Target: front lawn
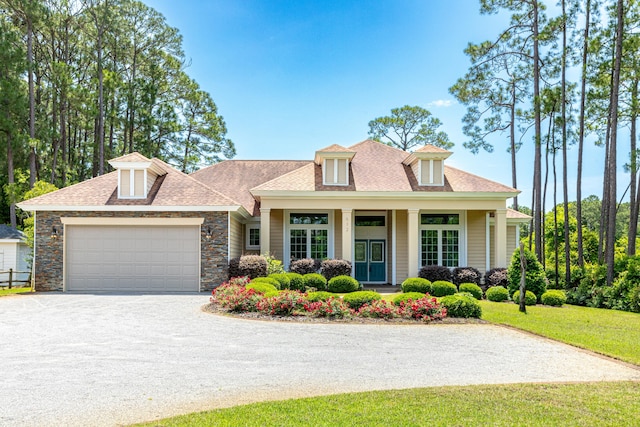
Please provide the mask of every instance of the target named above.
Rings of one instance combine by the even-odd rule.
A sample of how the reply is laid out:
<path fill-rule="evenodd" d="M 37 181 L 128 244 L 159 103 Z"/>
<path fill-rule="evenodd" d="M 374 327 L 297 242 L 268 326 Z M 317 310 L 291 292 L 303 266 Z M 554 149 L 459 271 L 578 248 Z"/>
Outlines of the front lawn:
<path fill-rule="evenodd" d="M 140 425 L 155 426 L 425 426 L 515 426 L 546 426 L 550 425 L 577 426 L 636 426 L 640 410 L 640 382 L 603 382 L 576 384 L 528 384 L 426 388 L 343 394 L 320 397 L 259 403 L 186 415 Z"/>
<path fill-rule="evenodd" d="M 551 307 L 538 305 L 527 307 L 527 314 L 519 313 L 517 304 L 482 301 L 481 305 L 483 310 L 482 319 L 498 324 L 507 325 L 560 341 L 635 364 L 640 366 L 640 314 L 621 311 L 566 305 L 559 307 Z"/>
<path fill-rule="evenodd" d="M 21 293 L 26 293 L 31 292 L 31 288 L 29 287 L 23 287 L 21 288 L 1 289 L 0 290 L 0 297 L 3 296 L 16 294 Z"/>

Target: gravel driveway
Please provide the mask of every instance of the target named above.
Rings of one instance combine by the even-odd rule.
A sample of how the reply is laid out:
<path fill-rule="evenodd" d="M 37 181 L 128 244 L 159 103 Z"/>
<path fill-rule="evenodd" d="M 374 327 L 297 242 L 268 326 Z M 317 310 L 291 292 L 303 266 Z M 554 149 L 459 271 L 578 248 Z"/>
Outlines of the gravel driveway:
<path fill-rule="evenodd" d="M 98 295 L 48 293 L 0 298 L 0 400 L 0 425 L 101 425 L 110 426 L 154 419 L 187 412 L 262 400 L 368 390 L 450 385 L 564 381 L 640 380 L 640 370 L 557 343 L 505 328 L 487 325 L 413 325 L 311 324 L 241 320 L 204 313 L 200 307 L 208 301 L 208 295 Z"/>

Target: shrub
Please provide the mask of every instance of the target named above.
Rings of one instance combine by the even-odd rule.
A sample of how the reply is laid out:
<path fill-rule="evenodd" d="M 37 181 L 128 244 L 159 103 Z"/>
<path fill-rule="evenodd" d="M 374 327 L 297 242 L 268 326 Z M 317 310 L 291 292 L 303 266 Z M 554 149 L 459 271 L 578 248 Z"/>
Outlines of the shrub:
<path fill-rule="evenodd" d="M 428 265 L 422 267 L 419 272 L 419 277 L 426 279 L 433 283 L 433 282 L 438 281 L 451 281 L 452 279 L 451 272 L 449 268 L 442 266 Z"/>
<path fill-rule="evenodd" d="M 276 295 L 260 299 L 256 306 L 258 311 L 271 315 L 290 315 L 297 314 L 296 312 L 304 309 L 304 304 L 308 302 L 304 296 L 304 295 L 296 291 L 286 290 L 280 292 Z"/>
<path fill-rule="evenodd" d="M 274 280 L 278 281 L 280 285 L 280 286 L 277 288 L 282 290 L 291 288 L 290 287 L 290 280 L 286 273 L 276 273 L 268 276 L 268 278 L 274 279 Z"/>
<path fill-rule="evenodd" d="M 546 290 L 546 278 L 544 269 L 533 253 L 525 248 L 524 253 L 526 264 L 525 280 L 526 290 L 531 291 L 538 299 Z M 509 293 L 513 295 L 518 289 L 519 291 L 521 274 L 520 267 L 520 250 L 518 249 L 513 253 L 507 274 L 509 283 L 508 286 Z"/>
<path fill-rule="evenodd" d="M 317 292 L 309 292 L 307 295 L 307 300 L 311 302 L 321 301 L 325 301 L 329 299 L 330 298 L 336 298 L 335 294 L 329 292 L 323 291 L 319 291 Z"/>
<path fill-rule="evenodd" d="M 305 282 L 302 275 L 301 275 L 297 273 L 289 272 L 290 273 L 285 273 L 287 277 L 288 277 L 290 282 L 289 289 L 303 291 L 305 290 Z"/>
<path fill-rule="evenodd" d="M 408 292 L 419 292 L 424 294 L 431 293 L 431 283 L 429 280 L 422 278 L 418 277 L 416 278 L 409 278 L 404 281 L 401 286 L 403 292 L 407 293 Z"/>
<path fill-rule="evenodd" d="M 462 292 L 467 292 L 471 294 L 475 299 L 480 300 L 482 299 L 483 293 L 481 287 L 474 283 L 461 283 L 459 286 L 459 291 Z"/>
<path fill-rule="evenodd" d="M 337 276 L 349 276 L 352 270 L 352 266 L 350 262 L 345 260 L 339 259 L 330 259 L 322 261 L 320 271 L 323 276 L 328 280 Z"/>
<path fill-rule="evenodd" d="M 480 271 L 475 268 L 471 267 L 456 267 L 452 272 L 452 282 L 457 285 L 464 283 L 471 283 L 479 285 L 481 280 L 481 275 Z"/>
<path fill-rule="evenodd" d="M 565 293 L 561 290 L 550 290 L 541 295 L 541 300 L 542 304 L 552 306 L 561 306 L 566 303 L 567 299 Z"/>
<path fill-rule="evenodd" d="M 489 288 L 488 288 L 486 292 L 486 296 L 487 300 L 497 302 L 502 302 L 508 300 L 509 294 L 508 296 L 508 291 L 505 287 L 501 286 L 494 286 Z"/>
<path fill-rule="evenodd" d="M 224 283 L 213 290 L 211 300 L 211 302 L 219 304 L 220 306 L 229 310 L 239 312 L 256 311 L 257 304 L 261 299 L 261 295 L 253 289 L 247 289 L 243 286 L 228 283 Z"/>
<path fill-rule="evenodd" d="M 303 275 L 313 273 L 317 273 L 320 267 L 320 262 L 311 258 L 305 258 L 301 259 L 295 260 L 290 263 L 289 270 L 296 273 Z"/>
<path fill-rule="evenodd" d="M 401 302 L 398 310 L 399 316 L 413 319 L 426 321 L 439 320 L 447 316 L 447 310 L 439 304 L 436 298 L 426 296 L 416 300 L 412 300 L 405 302 Z"/>
<path fill-rule="evenodd" d="M 375 300 L 368 304 L 363 305 L 358 311 L 356 315 L 367 318 L 372 318 L 391 319 L 399 316 L 398 309 L 395 305 L 387 301 L 383 300 Z"/>
<path fill-rule="evenodd" d="M 455 294 L 446 296 L 440 299 L 440 304 L 447 309 L 447 314 L 449 317 L 468 318 L 480 318 L 482 313 L 481 307 L 476 299 L 468 293 L 457 293 Z"/>
<path fill-rule="evenodd" d="M 630 305 L 630 311 L 638 313 L 640 313 L 640 285 L 638 285 L 630 291 L 629 295 Z"/>
<path fill-rule="evenodd" d="M 254 289 L 257 293 L 264 294 L 268 292 L 275 291 L 277 291 L 277 288 L 273 285 L 269 283 L 263 282 L 257 281 L 259 282 L 253 282 L 245 286 L 246 289 Z"/>
<path fill-rule="evenodd" d="M 259 255 L 245 255 L 231 260 L 229 261 L 229 277 L 247 276 L 252 279 L 257 277 L 266 276 L 267 274 L 267 262 L 265 258 Z"/>
<path fill-rule="evenodd" d="M 490 287 L 501 286 L 507 289 L 508 285 L 508 277 L 506 268 L 493 268 L 485 273 L 484 279 L 485 285 L 488 289 Z"/>
<path fill-rule="evenodd" d="M 451 282 L 439 280 L 432 283 L 431 287 L 432 289 L 432 295 L 436 297 L 441 297 L 456 294 L 457 290 L 456 286 Z"/>
<path fill-rule="evenodd" d="M 352 316 L 353 311 L 339 298 L 330 298 L 324 301 L 306 302 L 303 306 L 303 311 L 300 313 L 308 316 L 317 317 L 343 318 Z"/>
<path fill-rule="evenodd" d="M 277 290 L 281 289 L 281 285 L 280 282 L 273 278 L 267 277 L 259 277 L 252 280 L 251 279 L 251 283 L 266 283 L 271 285 L 275 287 L 276 291 Z"/>
<path fill-rule="evenodd" d="M 379 293 L 372 291 L 359 291 L 357 292 L 353 292 L 348 294 L 343 297 L 343 301 L 352 309 L 357 311 L 364 305 L 372 302 L 381 299 L 381 295 Z"/>
<path fill-rule="evenodd" d="M 248 284 L 251 280 L 249 277 L 245 276 L 242 276 L 238 277 L 232 277 L 228 282 L 229 285 L 233 285 L 244 286 Z"/>
<path fill-rule="evenodd" d="M 398 295 L 393 298 L 393 303 L 398 306 L 402 304 L 400 303 L 406 302 L 410 300 L 415 300 L 420 299 L 425 297 L 425 293 L 415 292 L 406 292 L 408 293 L 403 293 Z"/>
<path fill-rule="evenodd" d="M 269 254 L 263 254 L 262 257 L 264 257 L 267 263 L 267 275 L 283 273 L 285 272 L 282 261 L 276 259 L 273 255 Z"/>
<path fill-rule="evenodd" d="M 360 288 L 359 282 L 355 279 L 349 276 L 345 275 L 341 275 L 331 278 L 328 282 L 327 288 L 329 292 L 338 293 L 348 293 L 356 291 Z"/>
<path fill-rule="evenodd" d="M 314 288 L 320 290 L 326 290 L 327 286 L 327 279 L 320 274 L 316 273 L 308 273 L 303 276 L 304 284 L 306 288 Z"/>
<path fill-rule="evenodd" d="M 525 305 L 530 306 L 536 305 L 537 299 L 534 293 L 530 291 L 527 290 L 525 293 Z M 519 297 L 520 293 L 521 292 L 517 291 L 512 295 L 512 300 L 517 304 L 519 304 Z"/>
<path fill-rule="evenodd" d="M 265 298 L 267 298 L 279 295 L 280 292 L 283 292 L 279 290 L 274 290 L 276 291 L 270 291 L 266 292 L 263 296 Z"/>

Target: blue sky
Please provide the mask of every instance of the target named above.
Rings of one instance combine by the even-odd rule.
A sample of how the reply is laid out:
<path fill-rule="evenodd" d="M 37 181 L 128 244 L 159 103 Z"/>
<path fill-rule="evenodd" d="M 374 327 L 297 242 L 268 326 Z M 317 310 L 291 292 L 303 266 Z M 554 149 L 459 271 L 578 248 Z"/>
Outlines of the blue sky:
<path fill-rule="evenodd" d="M 467 44 L 493 38 L 505 26 L 508 16 L 479 15 L 479 0 L 282 1 L 234 0 L 144 0 L 147 4 L 162 13 L 170 25 L 178 28 L 183 36 L 183 46 L 190 65 L 187 72 L 212 96 L 227 124 L 228 136 L 236 145 L 238 159 L 312 159 L 316 150 L 335 143 L 348 146 L 366 139 L 370 120 L 390 113 L 391 108 L 416 104 L 429 110 L 444 123 L 442 128 L 456 145 L 448 162 L 453 166 L 510 185 L 510 155 L 506 152 L 507 134 L 492 136 L 495 152 L 472 155 L 461 145 L 465 141 L 461 121 L 466 108 L 456 102 L 447 90 L 468 68 L 469 62 L 463 51 Z M 528 138 L 518 155 L 518 186 L 521 191 L 520 204 L 530 205 L 533 158 L 533 145 Z M 585 164 L 583 196 L 601 193 L 602 149 L 589 145 Z M 574 178 L 577 150 L 573 148 L 570 154 L 569 176 Z M 575 199 L 575 179 L 571 179 L 570 199 Z"/>

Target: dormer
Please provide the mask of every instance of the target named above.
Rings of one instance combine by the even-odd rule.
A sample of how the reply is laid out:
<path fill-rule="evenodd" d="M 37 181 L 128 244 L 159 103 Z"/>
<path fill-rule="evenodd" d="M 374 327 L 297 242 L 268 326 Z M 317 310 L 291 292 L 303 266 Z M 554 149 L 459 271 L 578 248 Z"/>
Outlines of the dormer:
<path fill-rule="evenodd" d="M 118 173 L 118 180 L 117 195 L 118 199 L 143 199 L 147 198 L 149 191 L 158 177 L 166 174 L 165 170 L 151 160 L 136 152 L 110 160 L 109 163 Z"/>
<path fill-rule="evenodd" d="M 349 186 L 349 164 L 356 152 L 347 148 L 335 144 L 316 152 L 314 162 L 322 167 L 323 185 L 330 186 Z"/>
<path fill-rule="evenodd" d="M 444 149 L 431 145 L 426 145 L 412 153 L 403 161 L 403 164 L 410 166 L 420 186 L 444 186 L 444 162 L 452 153 Z"/>

